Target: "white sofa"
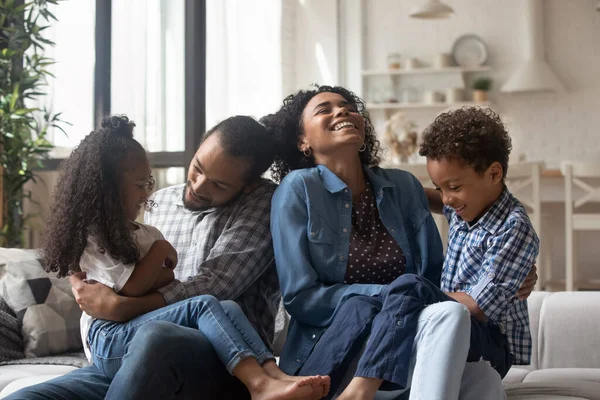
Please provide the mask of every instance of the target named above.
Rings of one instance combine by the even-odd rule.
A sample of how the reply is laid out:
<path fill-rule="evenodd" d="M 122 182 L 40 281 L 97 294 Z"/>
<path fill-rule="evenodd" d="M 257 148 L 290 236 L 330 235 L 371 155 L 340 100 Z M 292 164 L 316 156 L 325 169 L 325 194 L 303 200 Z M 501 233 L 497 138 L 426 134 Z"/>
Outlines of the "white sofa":
<path fill-rule="evenodd" d="M 533 344 L 533 355 L 532 364 L 526 367 L 514 366 L 504 380 L 508 397 L 512 400 L 563 399 L 600 399 L 600 292 L 534 292 L 529 300 L 529 306 Z M 41 382 L 74 369 L 75 367 L 55 365 L 2 365 L 0 369 L 0 399 L 22 387 Z"/>
<path fill-rule="evenodd" d="M 533 347 L 532 362 L 530 366 L 513 366 L 504 380 L 509 399 L 600 399 L 600 292 L 534 292 L 528 301 L 530 322 L 533 339 Z"/>

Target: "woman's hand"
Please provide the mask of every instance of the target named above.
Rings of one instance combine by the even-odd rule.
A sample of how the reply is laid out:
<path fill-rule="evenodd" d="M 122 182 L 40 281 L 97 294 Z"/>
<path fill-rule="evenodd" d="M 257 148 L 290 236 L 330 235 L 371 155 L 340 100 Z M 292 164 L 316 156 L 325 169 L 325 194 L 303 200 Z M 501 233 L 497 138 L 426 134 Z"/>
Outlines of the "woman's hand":
<path fill-rule="evenodd" d="M 70 276 L 69 279 L 72 286 L 72 291 L 80 308 L 89 315 L 96 318 L 115 321 L 120 321 L 118 313 L 119 296 L 115 291 L 104 285 L 96 282 L 92 283 L 85 282 L 86 272 L 78 272 Z"/>
<path fill-rule="evenodd" d="M 529 297 L 535 286 L 537 282 L 538 278 L 536 265 L 534 264 L 531 269 L 529 273 L 515 296 L 520 300 L 525 300 Z"/>

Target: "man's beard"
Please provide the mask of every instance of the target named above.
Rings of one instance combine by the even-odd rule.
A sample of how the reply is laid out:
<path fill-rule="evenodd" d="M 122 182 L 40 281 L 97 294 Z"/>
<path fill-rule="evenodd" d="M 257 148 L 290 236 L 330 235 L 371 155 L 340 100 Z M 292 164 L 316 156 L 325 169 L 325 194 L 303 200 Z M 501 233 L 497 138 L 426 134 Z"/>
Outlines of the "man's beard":
<path fill-rule="evenodd" d="M 191 182 L 188 180 L 185 185 L 183 191 L 182 196 L 182 200 L 185 208 L 190 211 L 202 211 L 212 207 L 211 205 L 205 206 L 204 207 L 191 204 L 186 199 L 187 191 L 192 189 L 191 188 Z"/>

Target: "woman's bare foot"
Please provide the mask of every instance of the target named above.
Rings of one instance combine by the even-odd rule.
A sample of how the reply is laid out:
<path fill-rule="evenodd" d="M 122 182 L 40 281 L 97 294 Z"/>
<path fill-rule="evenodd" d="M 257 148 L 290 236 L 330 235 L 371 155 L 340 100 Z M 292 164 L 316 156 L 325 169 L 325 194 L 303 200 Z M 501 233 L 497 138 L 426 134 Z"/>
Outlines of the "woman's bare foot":
<path fill-rule="evenodd" d="M 329 392 L 331 384 L 329 376 L 324 376 L 318 375 L 310 377 L 302 376 L 291 376 L 283 372 L 277 365 L 274 361 L 266 361 L 262 366 L 266 373 L 272 378 L 284 381 L 293 381 L 298 382 L 302 381 L 307 378 L 317 378 L 313 379 L 311 384 L 315 391 L 315 395 L 320 395 L 319 399 L 326 396 Z"/>
<path fill-rule="evenodd" d="M 298 381 L 288 381 L 280 380 L 269 377 L 266 377 L 259 382 L 255 382 L 252 386 L 248 388 L 250 392 L 252 400 L 317 400 L 321 398 L 314 394 L 313 383 L 315 377 L 304 377 L 306 378 Z"/>
<path fill-rule="evenodd" d="M 373 400 L 378 389 L 382 382 L 382 380 L 374 378 L 354 377 L 344 391 L 337 398 L 337 400 Z"/>

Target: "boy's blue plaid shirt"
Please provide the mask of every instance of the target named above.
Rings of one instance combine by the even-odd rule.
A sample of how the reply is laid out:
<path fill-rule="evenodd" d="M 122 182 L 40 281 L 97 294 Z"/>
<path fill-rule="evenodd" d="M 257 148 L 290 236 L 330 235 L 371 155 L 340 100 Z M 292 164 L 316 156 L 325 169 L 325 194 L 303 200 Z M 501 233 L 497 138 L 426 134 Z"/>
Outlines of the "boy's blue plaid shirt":
<path fill-rule="evenodd" d="M 465 292 L 472 297 L 491 322 L 504 328 L 514 357 L 513 364 L 525 365 L 530 363 L 532 345 L 529 324 L 527 302 L 516 299 L 515 295 L 535 262 L 539 249 L 539 240 L 523 206 L 505 188 L 499 198 L 485 214 L 472 226 L 457 216 L 453 208 L 445 206 L 444 213 L 450 224 L 448 248 L 442 273 L 441 286 L 442 290 L 448 292 Z"/>

